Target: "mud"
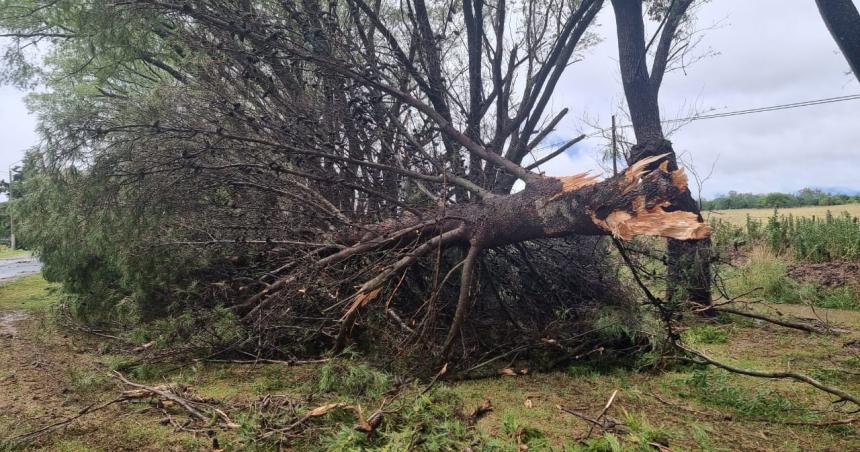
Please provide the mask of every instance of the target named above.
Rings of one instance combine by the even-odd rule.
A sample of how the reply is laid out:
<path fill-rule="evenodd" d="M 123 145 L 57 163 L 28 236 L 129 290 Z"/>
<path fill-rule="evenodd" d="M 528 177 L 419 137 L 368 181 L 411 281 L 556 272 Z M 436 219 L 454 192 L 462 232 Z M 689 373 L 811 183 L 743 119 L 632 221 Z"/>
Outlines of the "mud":
<path fill-rule="evenodd" d="M 795 263 L 790 265 L 788 271 L 789 276 L 794 279 L 800 281 L 814 283 L 821 286 L 830 288 L 843 287 L 847 286 L 853 288 L 855 292 L 860 293 L 860 263 L 854 262 L 844 262 L 837 261 L 817 264 L 811 263 Z"/>
<path fill-rule="evenodd" d="M 17 332 L 16 324 L 21 321 L 27 319 L 29 315 L 26 311 L 19 311 L 0 311 L 0 338 L 11 338 L 15 336 Z"/>

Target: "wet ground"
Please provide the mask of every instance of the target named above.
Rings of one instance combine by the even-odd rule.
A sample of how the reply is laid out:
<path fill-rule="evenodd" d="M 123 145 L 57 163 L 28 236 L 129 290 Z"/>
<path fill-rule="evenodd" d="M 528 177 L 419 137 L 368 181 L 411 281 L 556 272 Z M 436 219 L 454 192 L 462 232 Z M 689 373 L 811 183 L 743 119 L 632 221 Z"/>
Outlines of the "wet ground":
<path fill-rule="evenodd" d="M 33 257 L 28 255 L 0 259 L 0 283 L 15 278 L 38 273 L 41 269 L 41 263 Z"/>
<path fill-rule="evenodd" d="M 0 259 L 0 284 L 10 281 L 17 278 L 38 273 L 41 269 L 41 264 L 38 260 L 28 255 L 9 258 Z M 8 311 L 0 311 L 0 338 L 12 338 L 17 334 L 16 323 L 28 317 L 28 312 L 21 310 L 12 310 Z"/>

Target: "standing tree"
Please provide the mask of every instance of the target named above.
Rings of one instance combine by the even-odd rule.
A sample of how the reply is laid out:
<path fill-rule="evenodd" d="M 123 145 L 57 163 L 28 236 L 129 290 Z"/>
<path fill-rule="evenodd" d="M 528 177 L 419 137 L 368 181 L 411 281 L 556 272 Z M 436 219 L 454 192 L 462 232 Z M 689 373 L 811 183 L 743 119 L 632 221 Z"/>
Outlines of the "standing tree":
<path fill-rule="evenodd" d="M 631 148 L 628 164 L 633 165 L 658 155 L 668 155 L 667 161 L 670 171 L 678 168 L 676 156 L 671 142 L 665 138 L 659 108 L 659 92 L 664 76 L 671 64 L 688 51 L 690 45 L 689 36 L 683 26 L 694 0 L 655 1 L 650 4 L 648 13 L 659 21 L 660 25 L 657 32 L 650 40 L 646 40 L 643 9 L 643 0 L 612 0 L 616 20 L 619 51 L 619 61 L 623 86 L 637 144 Z M 669 238 L 667 246 L 667 299 L 672 301 L 685 300 L 701 305 L 711 305 L 710 280 L 710 242 L 708 238 L 691 241 L 685 241 Z M 685 191 L 673 206 L 676 210 L 688 212 L 701 220 L 699 207 L 689 191 Z M 647 63 L 654 44 L 650 69 Z"/>

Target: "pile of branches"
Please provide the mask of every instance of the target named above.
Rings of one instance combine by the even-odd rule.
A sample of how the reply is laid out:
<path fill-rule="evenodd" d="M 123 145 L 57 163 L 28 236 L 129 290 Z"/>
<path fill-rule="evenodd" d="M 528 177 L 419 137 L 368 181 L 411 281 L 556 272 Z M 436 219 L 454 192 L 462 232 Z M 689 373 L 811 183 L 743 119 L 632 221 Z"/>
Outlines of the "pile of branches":
<path fill-rule="evenodd" d="M 458 274 L 468 250 L 460 248 L 434 249 L 430 256 L 391 278 L 377 290 L 353 297 L 356 287 L 393 265 L 408 252 L 382 251 L 359 256 L 342 266 L 321 269 L 312 265 L 299 264 L 278 292 L 247 310 L 237 309 L 255 332 L 254 351 L 258 356 L 280 355 L 295 358 L 308 358 L 344 347 L 344 337 L 380 360 L 396 359 L 426 371 L 435 371 L 448 359 L 460 370 L 480 368 L 491 360 L 500 364 L 520 358 L 539 358 L 546 367 L 585 356 L 599 348 L 624 354 L 637 351 L 643 342 L 637 335 L 640 317 L 634 295 L 619 278 L 617 263 L 609 257 L 606 240 L 582 237 L 542 240 L 496 248 L 485 253 L 475 265 L 469 310 L 455 348 L 446 356 L 445 342 L 455 318 L 461 278 Z M 343 331 L 343 317 L 352 304 L 363 307 L 348 331 Z"/>

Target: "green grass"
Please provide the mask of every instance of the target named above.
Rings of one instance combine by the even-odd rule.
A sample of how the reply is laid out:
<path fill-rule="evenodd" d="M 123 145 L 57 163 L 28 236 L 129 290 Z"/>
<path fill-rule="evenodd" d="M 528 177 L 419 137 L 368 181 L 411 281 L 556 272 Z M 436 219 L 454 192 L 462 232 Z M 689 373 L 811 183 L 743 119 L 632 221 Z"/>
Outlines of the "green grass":
<path fill-rule="evenodd" d="M 29 254 L 30 252 L 26 250 L 13 250 L 6 246 L 0 245 L 0 259 L 4 259 L 9 258 L 25 256 Z"/>
<path fill-rule="evenodd" d="M 747 417 L 777 419 L 783 418 L 790 414 L 801 415 L 805 414 L 806 410 L 788 397 L 770 387 L 763 387 L 756 389 L 746 388 L 735 383 L 735 379 L 726 372 L 704 369 L 695 371 L 684 377 L 683 381 L 689 392 L 685 393 L 683 389 L 681 394 L 693 397 L 704 403 L 714 406 L 733 409 L 737 414 Z"/>
<path fill-rule="evenodd" d="M 15 279 L 0 286 L 0 310 L 17 310 L 38 311 L 47 309 L 50 306 L 57 303 L 59 296 L 57 291 L 58 287 L 48 282 L 40 275 L 34 275 Z"/>
<path fill-rule="evenodd" d="M 723 344 L 727 342 L 730 333 L 729 329 L 730 328 L 710 325 L 701 325 L 689 329 L 689 330 L 684 333 L 684 338 L 685 342 L 691 345 L 706 344 Z"/>
<path fill-rule="evenodd" d="M 860 310 L 860 295 L 852 287 L 821 287 L 809 282 L 800 282 L 788 277 L 788 264 L 784 259 L 762 246 L 755 246 L 747 252 L 748 261 L 742 266 L 724 270 L 722 279 L 729 294 L 733 296 L 747 294 L 746 299 L 762 299 L 769 302 L 795 304 L 807 304 L 817 307 L 851 310 Z"/>

